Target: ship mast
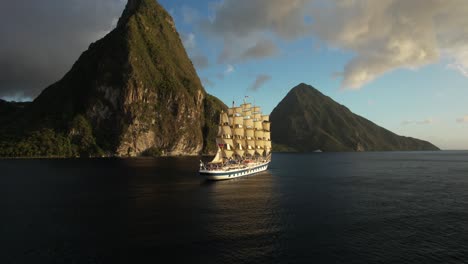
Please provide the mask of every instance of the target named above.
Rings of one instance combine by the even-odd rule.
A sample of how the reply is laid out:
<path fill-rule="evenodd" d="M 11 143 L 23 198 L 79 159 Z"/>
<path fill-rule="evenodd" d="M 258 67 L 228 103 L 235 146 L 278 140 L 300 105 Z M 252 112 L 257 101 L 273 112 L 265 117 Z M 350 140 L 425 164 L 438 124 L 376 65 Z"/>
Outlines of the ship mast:
<path fill-rule="evenodd" d="M 220 115 L 220 121 L 218 127 L 218 134 L 216 140 L 218 151 L 212 163 L 217 163 L 224 162 L 228 160 L 235 160 L 240 161 L 246 159 L 261 159 L 267 157 L 271 152 L 270 124 L 268 115 L 262 115 L 261 108 L 248 103 L 245 101 L 237 108 L 233 102 L 232 108 L 228 108 L 227 113 L 223 111 Z"/>

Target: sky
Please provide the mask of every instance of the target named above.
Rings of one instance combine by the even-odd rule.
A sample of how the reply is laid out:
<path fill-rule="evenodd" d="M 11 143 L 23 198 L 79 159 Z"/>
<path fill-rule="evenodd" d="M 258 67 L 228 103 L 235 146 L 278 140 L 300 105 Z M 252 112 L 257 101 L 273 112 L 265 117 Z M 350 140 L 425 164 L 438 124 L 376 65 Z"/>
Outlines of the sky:
<path fill-rule="evenodd" d="M 206 0 L 159 0 L 173 17 L 182 40 L 206 90 L 229 105 L 234 101 L 239 104 L 246 95 L 253 102 L 263 107 L 264 113 L 270 113 L 291 88 L 301 83 L 308 83 L 356 113 L 398 134 L 428 140 L 443 149 L 468 149 L 468 0 Z M 126 4 L 126 0 L 16 0 L 3 3 L 0 12 L 0 35 L 4 37 L 0 43 L 0 98 L 18 101 L 33 100 L 43 89 L 63 76 L 89 44 L 99 39 L 113 29 Z"/>

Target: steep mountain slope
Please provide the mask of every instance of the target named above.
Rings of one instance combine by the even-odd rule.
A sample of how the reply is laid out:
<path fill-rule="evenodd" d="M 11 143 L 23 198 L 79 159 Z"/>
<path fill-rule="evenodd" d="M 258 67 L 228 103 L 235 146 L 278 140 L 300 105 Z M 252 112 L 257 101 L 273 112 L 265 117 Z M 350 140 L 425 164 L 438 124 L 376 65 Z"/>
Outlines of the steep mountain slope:
<path fill-rule="evenodd" d="M 116 28 L 100 40 L 90 45 L 64 77 L 44 90 L 24 112 L 23 118 L 14 125 L 21 131 L 37 131 L 45 128 L 70 138 L 72 145 L 76 137 L 81 138 L 84 130 L 94 143 L 90 145 L 91 150 L 99 148 L 109 155 L 128 156 L 137 156 L 149 150 L 160 152 L 169 155 L 197 155 L 203 150 L 211 150 L 207 142 L 214 141 L 214 137 L 206 140 L 206 136 L 212 136 L 214 127 L 210 123 L 216 124 L 218 116 L 215 112 L 226 107 L 223 103 L 208 96 L 203 88 L 192 63 L 188 57 L 177 32 L 172 17 L 154 0 L 129 0 Z"/>
<path fill-rule="evenodd" d="M 274 143 L 287 148 L 305 152 L 318 150 L 327 151 L 377 151 L 400 150 L 438 150 L 437 147 L 428 142 L 408 137 L 399 136 L 381 127 L 362 117 L 352 113 L 348 108 L 335 102 L 329 97 L 324 95 L 310 85 L 300 84 L 290 91 L 287 95 L 275 108 L 271 114 L 272 128 L 272 139 Z"/>

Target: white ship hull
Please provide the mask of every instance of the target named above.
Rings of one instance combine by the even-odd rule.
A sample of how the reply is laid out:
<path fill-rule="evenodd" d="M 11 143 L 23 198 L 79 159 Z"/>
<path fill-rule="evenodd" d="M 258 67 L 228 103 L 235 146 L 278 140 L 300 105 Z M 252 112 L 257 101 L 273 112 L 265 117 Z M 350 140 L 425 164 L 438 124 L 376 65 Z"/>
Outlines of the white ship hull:
<path fill-rule="evenodd" d="M 254 174 L 267 170 L 270 161 L 263 162 L 258 162 L 250 164 L 242 165 L 225 166 L 225 167 L 218 169 L 214 169 L 210 170 L 206 169 L 200 169 L 200 175 L 204 176 L 208 180 L 226 180 Z"/>

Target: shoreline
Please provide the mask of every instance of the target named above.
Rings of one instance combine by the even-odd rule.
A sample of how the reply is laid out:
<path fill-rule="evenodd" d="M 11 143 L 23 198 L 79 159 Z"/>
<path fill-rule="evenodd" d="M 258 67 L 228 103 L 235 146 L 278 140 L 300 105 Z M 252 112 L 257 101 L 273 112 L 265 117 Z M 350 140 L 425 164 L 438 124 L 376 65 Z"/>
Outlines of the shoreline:
<path fill-rule="evenodd" d="M 213 157 L 215 154 L 201 154 L 199 155 L 168 155 L 153 157 L 138 156 L 136 157 L 122 157 L 118 156 L 100 157 L 57 157 L 53 156 L 49 157 L 0 157 L 0 160 L 40 160 L 51 159 L 58 160 L 62 159 L 63 160 L 67 159 L 71 160 L 86 159 L 84 160 L 113 159 L 148 159 L 171 158 L 191 158 L 197 157 L 201 158 L 208 157 Z M 272 151 L 272 153 L 287 154 L 315 154 L 319 155 L 325 153 L 395 153 L 400 152 L 407 153 L 416 152 L 420 153 L 441 152 L 468 152 L 468 150 L 393 150 L 391 151 L 365 151 L 361 152 L 355 151 L 329 152 L 299 152 L 277 151 Z"/>

